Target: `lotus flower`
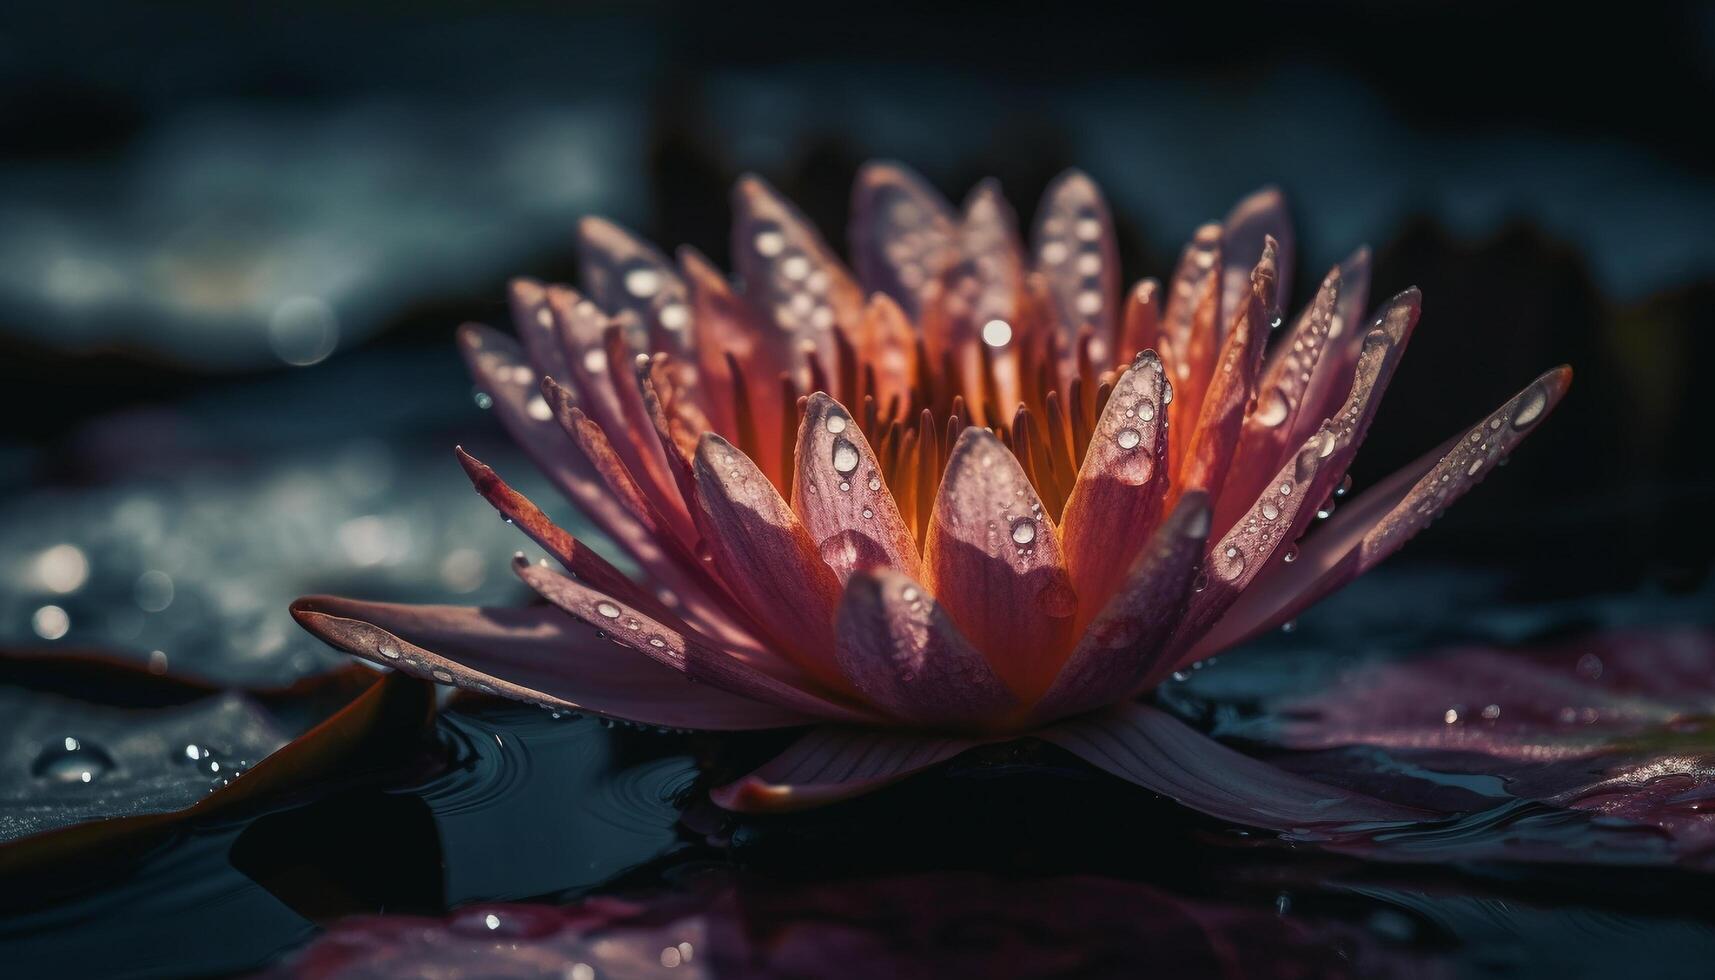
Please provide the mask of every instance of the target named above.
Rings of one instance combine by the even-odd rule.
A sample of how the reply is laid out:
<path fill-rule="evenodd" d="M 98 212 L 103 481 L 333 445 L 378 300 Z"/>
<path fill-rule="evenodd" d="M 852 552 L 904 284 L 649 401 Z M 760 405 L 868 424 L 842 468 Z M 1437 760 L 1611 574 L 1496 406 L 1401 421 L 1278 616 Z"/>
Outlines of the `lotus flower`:
<path fill-rule="evenodd" d="M 1358 820 L 1413 820 L 1419 812 L 1298 777 L 1228 749 L 1137 699 L 1176 670 L 1273 628 L 1382 560 L 1490 472 L 1563 396 L 1571 371 L 1559 367 L 1307 532 L 1336 495 L 1419 316 L 1419 292 L 1407 289 L 1364 320 L 1369 260 L 1362 248 L 1327 274 L 1307 308 L 1285 329 L 1275 311 L 1294 256 L 1283 196 L 1264 189 L 1196 233 L 1164 288 L 1148 278 L 1123 291 L 1110 213 L 1094 182 L 1072 171 L 1049 188 L 1027 250 L 996 184 L 981 184 L 958 212 L 904 167 L 874 163 L 861 171 L 854 193 L 849 270 L 800 213 L 757 177 L 742 178 L 733 194 L 735 283 L 688 247 L 675 263 L 622 229 L 591 217 L 578 230 L 586 292 L 519 279 L 510 290 L 518 340 L 476 324 L 458 333 L 469 366 L 507 428 L 553 480 L 643 571 L 634 579 L 554 523 L 485 465 L 459 451 L 478 492 L 564 566 L 516 562 L 517 574 L 549 604 L 517 609 L 406 606 L 310 596 L 293 606 L 299 622 L 333 644 L 380 664 L 478 691 L 649 725 L 711 729 L 815 726 L 757 772 L 713 792 L 721 806 L 748 811 L 809 807 L 871 791 L 980 744 L 1032 734 L 1182 803 L 1243 824 L 1301 829 Z"/>

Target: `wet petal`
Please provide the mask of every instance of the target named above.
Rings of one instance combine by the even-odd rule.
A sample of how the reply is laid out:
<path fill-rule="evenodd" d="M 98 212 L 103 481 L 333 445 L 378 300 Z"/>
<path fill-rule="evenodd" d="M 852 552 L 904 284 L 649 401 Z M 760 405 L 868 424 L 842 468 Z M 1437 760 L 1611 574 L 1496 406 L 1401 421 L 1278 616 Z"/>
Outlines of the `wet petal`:
<path fill-rule="evenodd" d="M 1178 434 L 1169 449 L 1175 473 L 1187 453 L 1219 348 L 1221 274 L 1221 226 L 1211 223 L 1200 227 L 1182 253 L 1168 290 L 1163 317 L 1160 353 L 1167 366 L 1175 394 L 1170 413 L 1171 428 Z"/>
<path fill-rule="evenodd" d="M 1207 496 L 1193 491 L 1182 497 L 1171 514 L 1159 527 L 1119 592 L 1096 616 L 1035 712 L 1038 718 L 1048 720 L 1120 701 L 1151 685 L 1172 668 L 1167 642 L 1186 603 L 1211 525 Z"/>
<path fill-rule="evenodd" d="M 1294 427 L 1286 444 L 1292 446 L 1300 444 L 1313 433 L 1323 419 L 1332 415 L 1350 387 L 1362 347 L 1370 284 L 1371 258 L 1368 247 L 1361 247 L 1339 265 L 1340 291 L 1327 335 L 1327 347 L 1318 360 L 1303 394 Z"/>
<path fill-rule="evenodd" d="M 1222 311 L 1229 321 L 1236 315 L 1250 290 L 1250 270 L 1263 254 L 1265 239 L 1272 237 L 1276 243 L 1275 262 L 1283 296 L 1289 294 L 1294 270 L 1295 238 L 1284 195 L 1277 187 L 1266 187 L 1249 195 L 1237 203 L 1223 221 L 1222 253 L 1226 264 L 1223 271 Z"/>
<path fill-rule="evenodd" d="M 1326 421 L 1260 493 L 1247 515 L 1214 543 L 1205 562 L 1206 586 L 1192 597 L 1175 642 L 1181 648 L 1205 648 L 1199 638 L 1223 616 L 1259 575 L 1269 568 L 1290 564 L 1291 547 L 1302 533 L 1322 501 L 1331 495 L 1359 447 L 1418 316 L 1421 298 L 1414 288 L 1396 297 L 1369 332 L 1348 399 L 1339 413 Z"/>
<path fill-rule="evenodd" d="M 1560 367 L 1544 374 L 1490 415 L 1341 508 L 1323 527 L 1307 538 L 1295 562 L 1277 566 L 1254 579 L 1209 632 L 1196 643 L 1191 656 L 1206 656 L 1280 624 L 1385 559 L 1483 478 L 1553 410 L 1571 382 L 1571 369 Z"/>
<path fill-rule="evenodd" d="M 924 299 L 931 283 L 954 257 L 954 212 L 945 199 L 915 172 L 895 162 L 871 162 L 860 169 L 855 184 L 851 212 L 851 252 L 857 277 L 866 293 L 880 292 L 892 298 L 912 321 L 921 316 Z"/>
<path fill-rule="evenodd" d="M 701 439 L 693 468 L 698 491 L 697 521 L 711 558 L 723 581 L 783 652 L 787 652 L 799 666 L 832 690 L 842 690 L 845 684 L 834 662 L 833 618 L 840 596 L 840 584 L 796 515 L 750 459 L 717 435 L 707 434 Z"/>
<path fill-rule="evenodd" d="M 731 439 L 740 439 L 736 410 L 738 385 L 751 393 L 770 391 L 797 360 L 781 332 L 762 321 L 746 302 L 734 292 L 722 273 L 692 248 L 679 249 L 680 266 L 692 298 L 698 383 L 707 389 L 704 404 L 716 431 Z M 756 421 L 759 432 L 774 432 L 779 426 L 779 410 L 766 400 Z M 778 450 L 763 446 L 759 463 L 767 473 L 782 473 Z M 734 377 L 733 364 L 742 372 L 742 377 Z"/>
<path fill-rule="evenodd" d="M 1333 269 L 1324 280 L 1314 301 L 1287 336 L 1279 341 L 1257 387 L 1254 406 L 1246 416 L 1232 466 L 1219 492 L 1215 526 L 1224 530 L 1237 520 L 1283 463 L 1301 410 L 1304 406 L 1305 391 L 1328 344 L 1328 334 L 1336 314 L 1341 282 L 1338 268 Z"/>
<path fill-rule="evenodd" d="M 837 662 L 853 687 L 870 702 L 907 723 L 929 727 L 968 727 L 1000 722 L 1017 704 L 979 651 L 970 645 L 925 587 L 899 572 L 885 570 L 855 574 L 848 582 L 838 617 Z"/>
<path fill-rule="evenodd" d="M 859 361 L 867 369 L 874 369 L 875 391 L 865 393 L 872 395 L 878 404 L 885 406 L 897 397 L 902 405 L 911 405 L 912 389 L 916 380 L 917 334 L 912 322 L 898 304 L 885 294 L 872 296 L 852 340 Z"/>
<path fill-rule="evenodd" d="M 1096 767 L 1218 819 L 1295 834 L 1313 835 L 1357 823 L 1417 821 L 1434 815 L 1301 777 L 1237 752 L 1201 734 L 1158 709 L 1132 703 L 1101 714 L 1068 721 L 1039 732 L 1038 737 L 1071 751 Z"/>
<path fill-rule="evenodd" d="M 735 271 L 745 285 L 745 296 L 761 316 L 785 336 L 813 352 L 827 371 L 836 363 L 835 329 L 855 329 L 862 315 L 863 293 L 839 259 L 808 220 L 764 181 L 752 174 L 740 179 L 733 193 L 733 229 L 732 252 Z"/>
<path fill-rule="evenodd" d="M 924 566 L 932 588 L 963 633 L 988 656 L 996 671 L 1023 702 L 1033 701 L 1046 687 L 1068 649 L 1077 603 L 1063 559 L 1057 531 L 1014 456 L 988 430 L 972 427 L 964 429 L 953 449 L 931 515 L 924 554 Z"/>
<path fill-rule="evenodd" d="M 1116 383 L 1092 437 L 1061 519 L 1066 563 L 1085 618 L 1092 617 L 1122 580 L 1157 523 L 1168 482 L 1166 459 L 1168 439 L 1165 369 L 1153 350 L 1141 353 Z"/>
<path fill-rule="evenodd" d="M 329 596 L 311 596 L 294 602 L 291 613 L 304 628 L 335 647 L 379 664 L 425 679 L 568 711 L 587 712 L 650 725 L 715 729 L 759 729 L 802 724 L 811 716 L 734 695 L 708 684 L 694 684 L 686 675 L 600 638 L 595 631 L 553 608 L 499 609 L 366 602 Z"/>
<path fill-rule="evenodd" d="M 826 563 L 844 583 L 856 569 L 891 568 L 912 576 L 918 574 L 920 561 L 915 541 L 899 512 L 894 496 L 884 482 L 879 462 L 849 411 L 820 391 L 808 398 L 799 431 L 796 455 L 797 474 L 793 484 L 793 507 Z"/>
<path fill-rule="evenodd" d="M 715 803 L 727 809 L 742 812 L 783 812 L 816 807 L 870 793 L 949 759 L 981 743 L 975 740 L 937 737 L 871 730 L 823 727 L 814 729 L 754 772 L 737 781 L 710 791 Z"/>
<path fill-rule="evenodd" d="M 636 349 L 685 353 L 692 335 L 689 329 L 691 312 L 687 287 L 670 262 L 657 248 L 621 227 L 598 217 L 587 217 L 579 222 L 577 239 L 581 277 L 590 295 L 608 314 L 632 313 L 643 334 L 627 338 Z"/>
<path fill-rule="evenodd" d="M 1112 343 L 1119 313 L 1120 271 L 1112 221 L 1106 202 L 1094 181 L 1080 171 L 1072 170 L 1060 175 L 1046 191 L 1033 237 L 1035 267 L 1047 283 L 1066 351 L 1071 352 L 1080 330 L 1088 325 L 1103 345 Z"/>
<path fill-rule="evenodd" d="M 1223 341 L 1203 399 L 1203 404 L 1176 480 L 1175 494 L 1189 488 L 1214 493 L 1222 486 L 1241 432 L 1245 414 L 1254 394 L 1277 284 L 1274 243 L 1270 239 L 1250 278 L 1251 292 L 1244 294 L 1244 304 L 1233 316 L 1231 327 Z"/>
<path fill-rule="evenodd" d="M 1161 315 L 1160 304 L 1160 285 L 1155 279 L 1144 279 L 1135 284 L 1127 295 L 1123 318 L 1123 332 L 1117 357 L 1128 360 L 1147 349 L 1151 349 L 1160 342 Z"/>
<path fill-rule="evenodd" d="M 530 363 L 539 375 L 565 378 L 570 376 L 569 361 L 557 327 L 553 311 L 549 306 L 547 290 L 537 281 L 520 277 L 509 284 L 509 296 L 512 317 L 517 334 L 522 341 Z"/>
<path fill-rule="evenodd" d="M 513 569 L 537 593 L 581 623 L 598 631 L 598 636 L 700 682 L 709 684 L 723 691 L 819 719 L 861 723 L 879 720 L 874 714 L 849 708 L 809 690 L 813 684 L 806 676 L 773 658 L 761 662 L 740 652 L 715 649 L 706 638 L 691 634 L 682 623 L 668 616 L 657 618 L 544 566 L 517 559 Z"/>

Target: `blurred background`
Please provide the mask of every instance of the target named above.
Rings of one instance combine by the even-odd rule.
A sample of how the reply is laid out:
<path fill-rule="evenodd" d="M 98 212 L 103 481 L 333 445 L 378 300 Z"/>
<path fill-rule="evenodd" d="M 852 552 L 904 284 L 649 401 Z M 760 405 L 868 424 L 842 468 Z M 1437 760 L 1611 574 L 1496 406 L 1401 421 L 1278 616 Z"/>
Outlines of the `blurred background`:
<path fill-rule="evenodd" d="M 1552 364 L 1572 363 L 1578 379 L 1556 418 L 1500 473 L 1392 564 L 1384 585 L 1359 594 L 1364 611 L 1429 618 L 1485 601 L 1555 604 L 1587 618 L 1663 616 L 1706 598 L 1715 546 L 1715 408 L 1698 374 L 1715 362 L 1715 164 L 1704 129 L 1715 98 L 1715 12 L 1703 4 L 1631 5 L 1613 16 L 1539 15 L 1475 4 L 1187 4 L 1117 16 L 1038 4 L 965 11 L 867 4 L 818 14 L 806 6 L 529 3 L 301 3 L 282 10 L 187 1 L 176 4 L 36 4 L 8 11 L 0 43 L 0 643 L 106 647 L 223 682 L 283 683 L 332 662 L 283 612 L 292 597 L 312 590 L 427 601 L 508 602 L 521 596 L 505 564 L 523 541 L 471 493 L 450 452 L 462 441 L 539 501 L 553 497 L 480 408 L 450 340 L 463 319 L 504 325 L 507 277 L 572 278 L 574 221 L 591 212 L 725 260 L 728 186 L 747 169 L 773 180 L 841 246 L 851 177 L 866 158 L 906 160 L 954 199 L 994 174 L 1025 216 L 1056 172 L 1078 165 L 1102 183 L 1119 220 L 1128 279 L 1165 274 L 1190 231 L 1260 184 L 1278 183 L 1292 200 L 1301 245 L 1295 306 L 1327 268 L 1361 242 L 1376 248 L 1375 296 L 1422 286 L 1425 316 L 1353 474 L 1357 492 L 1488 410 Z"/>

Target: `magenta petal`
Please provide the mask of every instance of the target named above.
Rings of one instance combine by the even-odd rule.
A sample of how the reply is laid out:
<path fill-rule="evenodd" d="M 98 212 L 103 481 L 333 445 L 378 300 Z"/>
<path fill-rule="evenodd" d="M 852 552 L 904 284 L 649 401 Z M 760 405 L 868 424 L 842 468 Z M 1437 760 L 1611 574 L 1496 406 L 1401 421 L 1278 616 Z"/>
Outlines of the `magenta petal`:
<path fill-rule="evenodd" d="M 925 588 L 904 574 L 882 570 L 856 574 L 848 581 L 838 616 L 836 658 L 841 671 L 864 698 L 903 721 L 928 727 L 978 726 L 1002 720 L 1017 704 L 981 653 L 973 648 Z"/>
<path fill-rule="evenodd" d="M 1120 271 L 1112 220 L 1102 193 L 1093 180 L 1078 170 L 1069 170 L 1058 177 L 1045 192 L 1033 234 L 1034 269 L 1044 277 L 1062 335 L 1061 351 L 1071 354 L 1080 331 L 1087 325 L 1104 344 L 1111 343 L 1119 317 Z M 1111 364 L 1112 351 L 1103 349 L 1104 359 Z"/>
<path fill-rule="evenodd" d="M 1436 815 L 1391 803 L 1304 778 L 1237 752 L 1197 732 L 1161 710 L 1132 703 L 1038 731 L 1037 736 L 1068 750 L 1096 767 L 1211 816 L 1236 823 L 1286 832 L 1305 833 L 1358 823 L 1418 821 Z"/>
<path fill-rule="evenodd" d="M 1281 296 L 1289 294 L 1294 270 L 1295 240 L 1291 220 L 1284 196 L 1278 188 L 1266 187 L 1247 196 L 1235 205 L 1223 221 L 1221 253 L 1224 259 L 1221 310 L 1225 322 L 1220 326 L 1227 330 L 1231 320 L 1239 314 L 1251 288 L 1250 271 L 1263 254 L 1265 240 L 1271 237 L 1277 242 L 1275 261 Z"/>
<path fill-rule="evenodd" d="M 708 684 L 695 684 L 685 675 L 599 638 L 596 631 L 551 608 L 497 609 L 366 602 L 329 596 L 310 596 L 293 603 L 292 614 L 302 626 L 329 644 L 368 660 L 430 680 L 567 711 L 586 712 L 650 725 L 721 730 L 766 729 L 804 724 L 816 720 L 815 716 L 739 697 Z"/>
<path fill-rule="evenodd" d="M 684 354 L 691 336 L 688 288 L 668 258 L 656 248 L 618 225 L 597 217 L 585 217 L 579 224 L 577 237 L 581 278 L 592 299 L 611 315 L 630 313 L 648 336 L 629 338 L 634 346 L 643 350 L 663 350 Z"/>
<path fill-rule="evenodd" d="M 811 808 L 870 793 L 951 758 L 983 742 L 979 740 L 940 737 L 864 729 L 825 727 L 812 730 L 764 765 L 738 781 L 711 790 L 711 798 L 723 808 L 741 812 L 781 812 Z"/>
<path fill-rule="evenodd" d="M 875 162 L 861 167 L 854 188 L 850 225 L 851 253 L 856 273 L 866 294 L 881 292 L 894 299 L 913 321 L 920 317 L 930 283 L 954 257 L 954 213 L 946 200 L 915 172 L 895 162 Z"/>

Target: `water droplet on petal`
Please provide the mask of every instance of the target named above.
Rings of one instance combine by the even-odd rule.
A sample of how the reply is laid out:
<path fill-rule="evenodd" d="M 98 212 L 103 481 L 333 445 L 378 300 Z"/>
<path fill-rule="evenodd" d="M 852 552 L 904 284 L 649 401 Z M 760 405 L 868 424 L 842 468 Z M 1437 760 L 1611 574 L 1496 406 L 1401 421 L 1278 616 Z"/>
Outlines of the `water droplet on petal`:
<path fill-rule="evenodd" d="M 77 737 L 68 736 L 45 745 L 32 764 L 31 771 L 36 778 L 52 782 L 68 784 L 90 783 L 104 776 L 114 768 L 114 761 L 101 747 Z"/>
<path fill-rule="evenodd" d="M 1520 400 L 1518 409 L 1511 422 L 1512 428 L 1516 430 L 1522 430 L 1535 423 L 1547 407 L 1547 392 L 1540 386 L 1533 386 Z"/>
<path fill-rule="evenodd" d="M 1137 447 L 1141 441 L 1141 434 L 1135 428 L 1123 428 L 1116 434 L 1116 442 L 1123 449 L 1131 450 Z"/>
<path fill-rule="evenodd" d="M 1020 518 L 1013 523 L 1011 530 L 1012 541 L 1020 545 L 1027 545 L 1034 541 L 1036 536 L 1036 526 L 1033 520 L 1026 518 Z"/>
<path fill-rule="evenodd" d="M 850 474 L 857 468 L 859 461 L 859 455 L 854 445 L 843 438 L 835 439 L 832 452 L 832 464 L 836 472 L 843 474 Z"/>
<path fill-rule="evenodd" d="M 616 619 L 620 614 L 619 608 L 611 602 L 602 601 L 597 603 L 597 612 L 604 617 L 611 619 Z"/>
<path fill-rule="evenodd" d="M 829 433 L 837 434 L 842 433 L 847 429 L 848 421 L 843 415 L 835 414 L 830 414 L 826 419 L 824 424 L 826 429 Z"/>

